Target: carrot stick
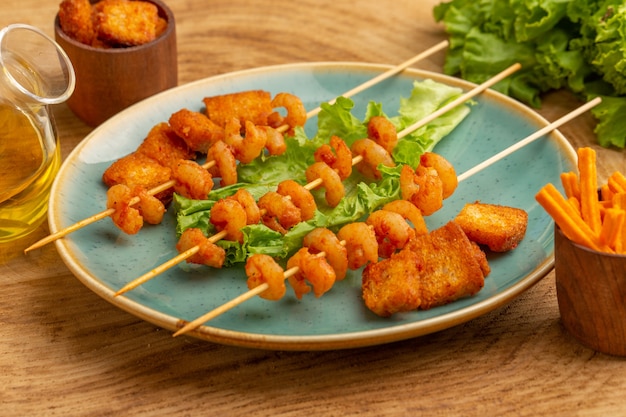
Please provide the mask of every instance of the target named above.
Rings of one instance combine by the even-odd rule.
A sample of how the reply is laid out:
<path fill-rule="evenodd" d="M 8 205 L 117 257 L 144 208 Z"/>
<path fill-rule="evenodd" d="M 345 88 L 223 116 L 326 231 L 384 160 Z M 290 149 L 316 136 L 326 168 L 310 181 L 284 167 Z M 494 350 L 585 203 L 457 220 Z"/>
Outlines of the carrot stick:
<path fill-rule="evenodd" d="M 560 175 L 561 180 L 565 193 L 568 198 L 572 198 L 580 199 L 580 192 L 578 176 L 575 172 L 565 172 Z"/>
<path fill-rule="evenodd" d="M 586 147 L 578 149 L 578 167 L 580 178 L 580 189 L 581 211 L 583 219 L 590 227 L 595 235 L 599 234 L 601 227 L 601 221 L 600 212 L 598 204 L 598 192 L 596 162 L 596 153 L 592 148 Z"/>
<path fill-rule="evenodd" d="M 624 224 L 624 220 L 626 212 L 620 209 L 611 208 L 606 210 L 606 211 L 599 238 L 601 244 L 604 244 L 611 248 L 615 248 L 619 239 L 621 242 L 621 231 Z"/>
<path fill-rule="evenodd" d="M 608 179 L 607 184 L 611 190 L 615 193 L 622 193 L 626 192 L 626 177 L 620 172 L 616 170 Z"/>
<path fill-rule="evenodd" d="M 547 184 L 536 194 L 536 199 L 539 203 L 554 220 L 561 229 L 567 238 L 578 244 L 600 251 L 600 244 L 588 225 L 578 215 L 574 209 L 552 184 Z"/>

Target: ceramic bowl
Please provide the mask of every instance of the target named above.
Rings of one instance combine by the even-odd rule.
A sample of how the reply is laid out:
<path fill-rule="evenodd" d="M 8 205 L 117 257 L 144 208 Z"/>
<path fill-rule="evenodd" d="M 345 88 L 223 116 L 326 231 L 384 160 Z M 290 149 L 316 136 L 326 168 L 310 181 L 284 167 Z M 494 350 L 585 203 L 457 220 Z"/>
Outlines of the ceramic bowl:
<path fill-rule="evenodd" d="M 562 322 L 567 331 L 584 345 L 602 353 L 619 356 L 626 356 L 626 256 L 598 252 L 579 245 L 566 238 L 557 226 L 555 233 L 555 267 L 557 298 Z"/>
<path fill-rule="evenodd" d="M 167 28 L 158 38 L 151 42 L 137 46 L 118 48 L 97 48 L 79 42 L 67 35 L 61 28 L 58 15 L 55 20 L 55 39 L 66 52 L 73 64 L 76 75 L 76 88 L 67 103 L 71 110 L 88 125 L 97 126 L 122 110 L 141 100 L 177 85 L 178 80 L 175 20 L 172 11 L 160 0 L 145 0 L 156 5 L 160 16 L 167 21 Z"/>

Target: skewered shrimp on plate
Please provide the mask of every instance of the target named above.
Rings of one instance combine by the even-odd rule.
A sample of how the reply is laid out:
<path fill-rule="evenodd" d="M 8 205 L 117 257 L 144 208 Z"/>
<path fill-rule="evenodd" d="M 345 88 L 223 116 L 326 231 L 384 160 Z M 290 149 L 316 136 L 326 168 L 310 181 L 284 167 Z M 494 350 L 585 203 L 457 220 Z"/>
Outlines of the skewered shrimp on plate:
<path fill-rule="evenodd" d="M 181 235 L 175 247 L 180 254 L 194 247 L 198 247 L 198 251 L 186 260 L 187 263 L 192 263 L 204 265 L 216 268 L 221 268 L 224 263 L 226 255 L 224 249 L 218 246 L 205 237 L 201 230 L 196 228 L 187 228 Z"/>
<path fill-rule="evenodd" d="M 367 126 L 368 132 L 368 137 L 384 148 L 391 155 L 398 141 L 398 137 L 396 129 L 392 122 L 383 116 L 373 116 L 369 121 Z"/>
<path fill-rule="evenodd" d="M 293 135 L 296 127 L 304 126 L 307 119 L 307 112 L 300 98 L 292 94 L 286 93 L 279 93 L 271 100 L 271 105 L 273 109 L 280 108 L 284 108 L 286 111 L 286 116 L 282 116 L 279 112 L 275 111 L 269 116 L 269 122 L 270 126 L 277 128 L 283 125 L 289 126 L 288 134 Z"/>
<path fill-rule="evenodd" d="M 388 258 L 393 253 L 401 249 L 408 243 L 411 238 L 415 237 L 415 231 L 407 222 L 402 215 L 395 212 L 384 210 L 376 210 L 370 214 L 366 220 L 367 224 L 372 226 L 378 242 L 378 248 L 379 256 L 383 258 Z"/>
<path fill-rule="evenodd" d="M 210 222 L 215 226 L 218 231 L 226 231 L 226 240 L 236 241 L 243 244 L 243 235 L 242 228 L 247 225 L 247 217 L 246 212 L 242 205 L 234 199 L 225 198 L 217 201 L 210 210 Z"/>
<path fill-rule="evenodd" d="M 265 130 L 257 127 L 250 121 L 245 121 L 245 132 L 243 137 L 241 133 L 241 124 L 238 119 L 234 118 L 227 124 L 224 142 L 233 149 L 233 153 L 236 159 L 242 163 L 247 164 L 258 158 L 266 147 L 267 137 Z"/>
<path fill-rule="evenodd" d="M 288 270 L 297 266 L 298 269 L 296 273 L 289 276 L 288 280 L 293 289 L 295 294 L 298 299 L 311 291 L 311 286 L 307 285 L 307 280 L 312 286 L 315 297 L 320 297 L 333 287 L 336 277 L 336 273 L 332 267 L 323 256 L 314 255 L 309 252 L 308 248 L 304 247 L 299 250 L 288 260 L 287 265 Z"/>
<path fill-rule="evenodd" d="M 301 221 L 308 221 L 314 217 L 317 206 L 314 198 L 310 191 L 300 184 L 293 180 L 286 180 L 279 183 L 276 192 L 279 194 L 290 198 L 293 203 L 301 212 Z"/>
<path fill-rule="evenodd" d="M 221 185 L 229 185 L 236 184 L 238 180 L 237 167 L 237 161 L 230 147 L 222 141 L 218 141 L 209 148 L 207 155 L 207 161 L 214 161 L 215 165 L 208 170 L 213 176 L 221 178 Z"/>
<path fill-rule="evenodd" d="M 246 223 L 249 225 L 256 224 L 260 221 L 261 217 L 261 212 L 254 197 L 244 188 L 240 189 L 234 194 L 226 198 L 232 199 L 238 202 L 243 208 L 245 212 L 246 216 Z"/>
<path fill-rule="evenodd" d="M 270 256 L 265 254 L 253 254 L 247 259 L 245 267 L 247 278 L 247 288 L 251 290 L 266 282 L 269 288 L 259 294 L 260 297 L 269 300 L 276 301 L 280 299 L 285 295 L 286 291 L 284 272 L 283 268 Z"/>
<path fill-rule="evenodd" d="M 324 253 L 326 259 L 335 271 L 336 276 L 336 280 L 344 280 L 348 269 L 348 257 L 346 248 L 332 231 L 326 228 L 316 228 L 307 234 L 303 240 L 302 246 L 308 248 L 311 253 L 315 254 Z"/>
<path fill-rule="evenodd" d="M 133 195 L 130 188 L 123 184 L 118 184 L 109 188 L 107 192 L 107 208 L 116 210 L 111 216 L 110 216 L 114 224 L 121 230 L 130 235 L 136 234 L 143 226 L 143 219 L 138 209 L 135 208 L 129 205 L 129 201 L 133 198 Z"/>
<path fill-rule="evenodd" d="M 291 201 L 291 199 L 276 192 L 270 191 L 262 196 L 258 202 L 258 206 L 263 212 L 261 221 L 269 228 L 285 235 L 289 229 L 302 221 L 301 212 L 299 208 Z"/>
<path fill-rule="evenodd" d="M 378 242 L 373 227 L 363 222 L 355 222 L 344 225 L 337 233 L 337 238 L 344 242 L 347 251 L 348 265 L 350 269 L 357 269 L 369 263 L 375 263 L 379 260 L 378 251 Z"/>
<path fill-rule="evenodd" d="M 330 140 L 330 143 L 321 145 L 314 153 L 314 158 L 316 162 L 324 162 L 337 172 L 342 181 L 350 176 L 352 172 L 352 152 L 345 142 L 337 136 L 333 135 Z"/>
<path fill-rule="evenodd" d="M 338 173 L 329 166 L 323 162 L 315 162 L 307 168 L 305 174 L 306 178 L 309 183 L 319 179 L 322 183 L 322 185 L 325 189 L 325 198 L 329 207 L 335 207 L 338 205 L 345 195 L 345 187 Z"/>
<path fill-rule="evenodd" d="M 196 162 L 189 160 L 179 160 L 177 164 L 173 167 L 172 178 L 175 179 L 174 190 L 179 194 L 191 199 L 198 199 L 196 200 L 206 199 L 208 194 L 212 189 L 214 184 L 211 174 Z"/>
<path fill-rule="evenodd" d="M 352 154 L 361 156 L 364 159 L 356 165 L 358 171 L 369 179 L 380 180 L 382 176 L 378 169 L 379 165 L 394 167 L 395 163 L 389 152 L 382 146 L 377 143 L 374 140 L 367 138 L 356 140 L 351 147 Z"/>

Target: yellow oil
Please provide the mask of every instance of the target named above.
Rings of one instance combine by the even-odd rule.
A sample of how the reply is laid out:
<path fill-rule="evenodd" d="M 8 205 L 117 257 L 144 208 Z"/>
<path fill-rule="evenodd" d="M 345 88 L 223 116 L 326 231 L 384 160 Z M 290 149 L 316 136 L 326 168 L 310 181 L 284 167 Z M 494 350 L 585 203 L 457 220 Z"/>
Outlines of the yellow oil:
<path fill-rule="evenodd" d="M 57 142 L 51 156 L 44 145 L 44 140 L 51 139 L 42 137 L 42 132 L 36 126 L 30 116 L 9 104 L 0 102 L 0 243 L 14 240 L 31 232 L 39 226 L 45 218 L 47 211 L 50 189 L 60 165 L 60 150 Z"/>

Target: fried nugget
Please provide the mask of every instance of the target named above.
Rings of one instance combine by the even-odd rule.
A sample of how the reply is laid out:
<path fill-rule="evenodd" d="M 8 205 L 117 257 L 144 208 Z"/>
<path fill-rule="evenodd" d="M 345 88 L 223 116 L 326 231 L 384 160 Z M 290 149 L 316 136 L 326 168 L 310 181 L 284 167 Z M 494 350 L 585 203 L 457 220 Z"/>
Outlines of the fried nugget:
<path fill-rule="evenodd" d="M 420 309 L 429 309 L 433 307 L 447 304 L 460 298 L 476 294 L 484 285 L 485 276 L 482 267 L 477 258 L 476 250 L 477 246 L 473 245 L 460 227 L 454 222 L 449 222 L 445 225 L 434 230 L 427 235 L 419 236 L 409 242 L 404 250 L 410 250 L 418 256 L 418 268 L 420 272 Z"/>
<path fill-rule="evenodd" d="M 514 249 L 524 237 L 526 232 L 528 220 L 528 215 L 524 210 L 512 207 L 477 202 L 466 204 L 456 217 L 455 221 L 463 230 L 469 239 L 481 245 L 486 245 L 491 250 L 495 252 L 504 252 Z"/>
<path fill-rule="evenodd" d="M 186 109 L 182 109 L 170 115 L 169 123 L 175 133 L 184 140 L 187 145 L 193 150 L 198 152 L 207 153 L 209 148 L 216 142 L 224 139 L 225 135 L 224 129 L 211 120 L 204 114 Z"/>
<path fill-rule="evenodd" d="M 377 263 L 370 263 L 364 270 L 362 276 L 362 293 L 366 306 L 373 312 L 382 317 L 387 317 L 398 312 L 416 310 L 420 305 L 420 273 L 418 269 L 418 255 L 411 251 L 403 250 Z"/>
<path fill-rule="evenodd" d="M 92 7 L 89 0 L 63 0 L 60 4 L 58 16 L 60 25 L 64 33 L 77 41 L 90 46 L 96 37 L 92 14 Z"/>
<path fill-rule="evenodd" d="M 268 117 L 272 112 L 271 96 L 269 92 L 258 90 L 246 91 L 222 95 L 207 97 L 203 99 L 206 109 L 206 114 L 213 122 L 222 127 L 229 121 L 235 118 L 239 120 L 243 127 L 246 121 L 250 121 L 255 125 L 260 126 L 264 126 L 268 125 Z"/>
<path fill-rule="evenodd" d="M 370 264 L 364 269 L 362 279 L 362 293 L 366 306 L 379 316 L 386 317 L 398 312 L 420 309 L 424 310 L 449 303 L 463 297 L 474 295 L 483 288 L 485 276 L 490 272 L 486 257 L 479 246 L 470 241 L 459 226 L 452 221 L 448 224 L 427 234 L 415 237 L 399 252 L 375 264 Z"/>
<path fill-rule="evenodd" d="M 134 152 L 114 162 L 103 174 L 102 178 L 104 183 L 109 187 L 118 184 L 124 184 L 132 189 L 138 186 L 149 190 L 170 180 L 171 178 L 171 169 L 161 165 L 155 160 L 142 153 Z M 166 204 L 171 200 L 173 193 L 171 188 L 154 196 Z"/>
<path fill-rule="evenodd" d="M 178 160 L 182 159 L 186 160 L 195 159 L 195 152 L 190 149 L 182 138 L 175 133 L 169 124 L 165 123 L 159 123 L 152 128 L 142 143 L 137 149 L 137 153 L 142 153 L 157 161 L 162 165 L 170 168 L 176 164 Z"/>
<path fill-rule="evenodd" d="M 95 5 L 95 19 L 97 34 L 99 38 L 113 45 L 124 46 L 135 46 L 144 44 L 152 41 L 156 38 L 158 19 L 158 8 L 152 3 L 142 1 L 120 0 L 102 0 Z"/>

